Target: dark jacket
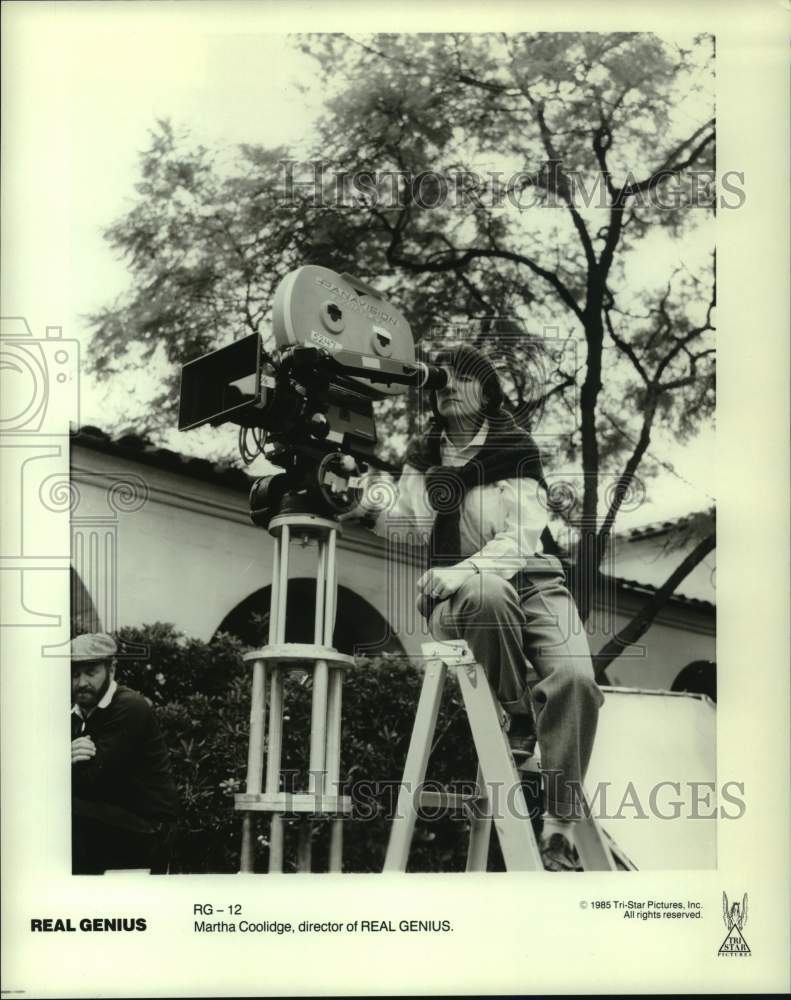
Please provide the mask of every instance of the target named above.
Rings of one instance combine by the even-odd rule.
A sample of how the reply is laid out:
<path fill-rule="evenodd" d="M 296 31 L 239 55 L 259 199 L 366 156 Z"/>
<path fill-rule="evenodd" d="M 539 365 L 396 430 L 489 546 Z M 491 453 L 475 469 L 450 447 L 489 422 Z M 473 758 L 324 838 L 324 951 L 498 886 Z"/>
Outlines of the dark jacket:
<path fill-rule="evenodd" d="M 72 765 L 72 800 L 109 806 L 120 817 L 129 812 L 152 824 L 174 821 L 178 813 L 178 797 L 170 771 L 168 751 L 152 708 L 142 695 L 119 684 L 108 707 L 95 709 L 85 722 L 76 713 L 71 716 L 72 739 L 82 735 L 90 736 L 96 747 L 96 755 L 90 760 Z"/>

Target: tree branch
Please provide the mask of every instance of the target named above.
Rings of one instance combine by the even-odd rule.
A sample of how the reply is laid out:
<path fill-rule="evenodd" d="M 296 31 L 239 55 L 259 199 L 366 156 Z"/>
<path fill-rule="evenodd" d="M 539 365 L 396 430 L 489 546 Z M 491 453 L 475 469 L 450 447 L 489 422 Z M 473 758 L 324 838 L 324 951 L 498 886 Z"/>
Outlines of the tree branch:
<path fill-rule="evenodd" d="M 612 181 L 611 173 L 608 166 L 606 157 L 612 141 L 612 134 L 608 125 L 602 120 L 601 124 L 594 132 L 592 142 L 593 148 L 603 177 L 609 194 L 612 199 L 617 198 L 618 192 Z"/>
<path fill-rule="evenodd" d="M 585 221 L 573 203 L 573 194 L 562 171 L 562 160 L 555 147 L 552 133 L 546 121 L 544 104 L 533 97 L 526 83 L 523 83 L 514 69 L 515 56 L 509 44 L 507 46 L 511 59 L 511 68 L 519 90 L 527 99 L 534 113 L 543 145 L 549 161 L 559 168 L 555 177 L 557 182 L 554 186 L 543 184 L 548 191 L 556 190 L 563 200 L 569 212 L 581 243 L 589 269 L 595 268 L 596 258 L 592 243 Z"/>
<path fill-rule="evenodd" d="M 616 485 L 612 499 L 599 533 L 600 542 L 606 543 L 610 536 L 613 524 L 626 496 L 641 461 L 648 448 L 651 438 L 651 431 L 656 411 L 656 391 L 650 387 L 639 438 L 632 454 L 629 458 Z M 608 414 L 603 414 L 617 429 L 617 425 Z"/>
<path fill-rule="evenodd" d="M 591 239 L 585 222 L 573 203 L 573 195 L 562 172 L 562 160 L 555 148 L 552 134 L 546 122 L 543 105 L 533 101 L 526 89 L 526 96 L 535 109 L 536 119 L 538 123 L 543 144 L 551 165 L 557 165 L 559 171 L 554 175 L 557 183 L 554 188 L 561 197 L 566 205 L 569 212 L 583 248 L 589 269 L 594 268 L 596 264 L 596 259 Z M 548 191 L 554 189 L 547 184 Z"/>
<path fill-rule="evenodd" d="M 680 173 L 696 161 L 705 148 L 714 141 L 715 135 L 713 128 L 714 121 L 713 119 L 703 125 L 666 157 L 664 163 L 647 178 L 634 184 L 624 185 L 619 194 L 620 199 L 633 196 L 651 189 L 662 180 Z M 713 129 L 693 150 L 687 158 L 679 163 L 674 163 L 675 158 L 700 135 L 707 128 Z"/>
<path fill-rule="evenodd" d="M 706 320 L 702 325 L 691 329 L 683 337 L 675 338 L 673 346 L 657 366 L 653 381 L 663 389 L 676 387 L 675 383 L 661 383 L 660 379 L 670 363 L 683 349 L 690 356 L 694 373 L 696 365 L 695 361 L 686 349 L 687 345 L 707 331 L 713 329 L 711 322 L 711 312 L 715 305 L 712 299 L 707 309 Z M 669 330 L 672 324 L 670 318 L 664 310 L 664 305 L 662 311 L 667 324 Z M 702 356 L 706 352 L 700 352 Z"/>
<path fill-rule="evenodd" d="M 606 671 L 609 665 L 628 647 L 635 644 L 646 633 L 660 611 L 665 605 L 677 587 L 702 560 L 716 547 L 716 533 L 712 533 L 698 543 L 647 602 L 637 615 L 614 637 L 605 644 L 593 657 L 596 678 L 599 683 L 607 682 Z"/>
<path fill-rule="evenodd" d="M 442 273 L 463 268 L 476 259 L 497 259 L 510 261 L 527 267 L 553 287 L 562 301 L 577 317 L 580 321 L 584 322 L 583 311 L 569 289 L 556 273 L 545 269 L 530 258 L 522 254 L 501 249 L 472 248 L 464 251 L 453 250 L 436 256 L 446 256 L 451 253 L 455 256 L 430 262 L 421 262 L 402 255 L 398 249 L 400 239 L 394 238 L 387 249 L 386 254 L 389 263 L 399 266 L 413 273 Z"/>
<path fill-rule="evenodd" d="M 644 368 L 632 346 L 625 340 L 615 333 L 612 323 L 609 308 L 605 308 L 604 312 L 606 324 L 611 338 L 621 352 L 627 356 L 644 382 L 648 384 L 650 380 Z"/>
<path fill-rule="evenodd" d="M 566 376 L 566 378 L 559 382 L 548 391 L 529 405 L 532 411 L 538 410 L 539 412 L 549 399 L 558 394 L 563 394 L 565 390 L 576 384 L 576 376 Z"/>

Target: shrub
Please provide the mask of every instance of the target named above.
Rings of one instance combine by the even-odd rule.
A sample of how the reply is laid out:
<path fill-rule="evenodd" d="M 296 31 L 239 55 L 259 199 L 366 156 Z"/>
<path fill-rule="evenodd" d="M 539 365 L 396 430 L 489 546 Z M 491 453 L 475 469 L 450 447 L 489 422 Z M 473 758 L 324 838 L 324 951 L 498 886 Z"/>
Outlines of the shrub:
<path fill-rule="evenodd" d="M 242 816 L 233 809 L 233 793 L 245 788 L 250 700 L 250 668 L 241 661 L 244 648 L 237 638 L 220 632 L 209 644 L 182 636 L 172 625 L 157 623 L 139 628 L 123 628 L 117 636 L 126 649 L 147 649 L 148 655 L 119 660 L 118 680 L 145 695 L 155 707 L 168 746 L 183 810 L 180 835 L 170 870 L 177 872 L 238 872 Z M 359 659 L 344 681 L 341 778 L 364 817 L 344 820 L 344 871 L 381 872 L 390 828 L 384 785 L 392 790 L 401 779 L 422 679 L 420 669 L 401 659 L 387 655 L 367 660 Z M 476 768 L 471 736 L 456 685 L 446 685 L 428 777 L 444 782 L 472 781 Z M 291 671 L 284 681 L 283 784 L 294 791 L 306 788 L 312 677 Z M 424 871 L 464 870 L 468 825 L 461 817 L 418 822 L 409 870 Z M 314 870 L 326 869 L 329 823 L 320 819 L 312 824 Z M 268 820 L 263 816 L 257 820 L 256 869 L 266 871 L 268 864 Z M 296 820 L 286 822 L 285 870 L 296 868 Z"/>

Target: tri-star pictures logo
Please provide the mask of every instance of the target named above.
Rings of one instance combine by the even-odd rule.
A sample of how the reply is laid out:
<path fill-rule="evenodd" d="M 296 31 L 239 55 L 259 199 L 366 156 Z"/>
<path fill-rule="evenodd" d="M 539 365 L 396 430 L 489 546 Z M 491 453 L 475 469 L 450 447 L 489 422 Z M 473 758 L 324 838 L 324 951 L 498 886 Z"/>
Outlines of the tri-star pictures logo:
<path fill-rule="evenodd" d="M 747 893 L 744 894 L 741 904 L 737 901 L 729 906 L 727 895 L 723 891 L 723 918 L 727 931 L 727 935 L 718 952 L 718 956 L 747 956 L 751 954 L 750 949 L 742 934 L 742 930 L 747 921 Z"/>

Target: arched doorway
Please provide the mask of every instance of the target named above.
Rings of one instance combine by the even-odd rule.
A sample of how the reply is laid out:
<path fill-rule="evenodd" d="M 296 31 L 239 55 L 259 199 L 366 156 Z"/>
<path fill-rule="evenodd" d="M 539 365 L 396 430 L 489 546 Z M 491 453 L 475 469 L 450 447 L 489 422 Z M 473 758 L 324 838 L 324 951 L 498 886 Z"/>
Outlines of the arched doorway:
<path fill-rule="evenodd" d="M 70 633 L 72 638 L 85 633 L 95 633 L 103 631 L 102 623 L 93 601 L 78 572 L 71 565 L 70 570 Z"/>
<path fill-rule="evenodd" d="M 386 652 L 404 655 L 404 649 L 386 619 L 368 602 L 353 591 L 339 585 L 337 610 L 333 644 L 341 652 L 349 654 L 362 653 L 374 650 L 378 653 Z M 250 646 L 261 645 L 267 641 L 269 615 L 270 587 L 265 587 L 252 594 L 234 608 L 222 621 L 217 631 L 223 631 L 234 635 Z M 288 601 L 289 612 L 286 631 L 286 642 L 313 643 L 316 580 L 305 578 L 289 580 Z"/>
<path fill-rule="evenodd" d="M 670 691 L 677 692 L 686 692 L 707 695 L 715 704 L 717 700 L 716 669 L 716 663 L 708 660 L 697 660 L 689 663 L 677 674 Z"/>

